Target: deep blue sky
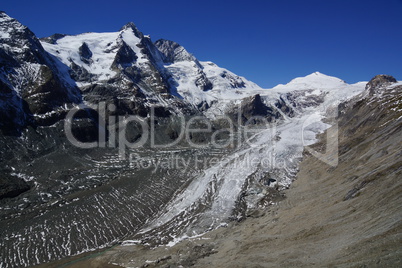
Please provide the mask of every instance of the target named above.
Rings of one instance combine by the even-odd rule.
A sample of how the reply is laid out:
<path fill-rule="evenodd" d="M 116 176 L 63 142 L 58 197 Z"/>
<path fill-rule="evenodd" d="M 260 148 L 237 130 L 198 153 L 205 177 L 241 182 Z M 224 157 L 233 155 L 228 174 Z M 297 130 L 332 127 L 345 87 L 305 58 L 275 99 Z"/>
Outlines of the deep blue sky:
<path fill-rule="evenodd" d="M 168 0 L 160 1 L 150 0 L 78 1 L 74 0 L 66 1 L 43 0 L 37 1 L 1 0 L 0 8 L 29 27 L 39 37 L 49 36 L 54 33 L 76 34 L 84 32 L 99 32 L 116 31 L 129 21 L 133 21 L 144 34 L 150 34 L 154 41 L 160 38 L 169 39 L 179 43 L 201 60 L 209 60 L 251 80 L 263 87 L 271 87 L 279 83 L 286 83 L 293 78 L 306 75 L 316 71 L 341 78 L 349 83 L 368 80 L 377 74 L 384 73 L 394 75 L 398 80 L 402 80 L 402 0 L 259 0 L 239 1 L 205 0 L 201 1 L 183 0 Z"/>

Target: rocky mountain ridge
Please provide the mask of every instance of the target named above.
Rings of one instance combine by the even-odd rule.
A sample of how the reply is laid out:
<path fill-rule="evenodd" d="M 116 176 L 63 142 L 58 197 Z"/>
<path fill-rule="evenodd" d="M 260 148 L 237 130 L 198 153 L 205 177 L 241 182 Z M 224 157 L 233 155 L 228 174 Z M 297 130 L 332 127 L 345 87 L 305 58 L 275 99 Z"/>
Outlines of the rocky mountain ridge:
<path fill-rule="evenodd" d="M 277 100 L 285 112 L 291 110 L 291 103 L 281 96 L 289 91 L 281 88 L 309 89 L 321 87 L 323 83 L 329 85 L 328 89 L 338 86 L 333 78 L 318 73 L 314 74 L 318 84 L 314 84 L 310 77 L 300 78 L 301 84 L 292 82 L 286 86 L 280 85 L 269 91 L 210 62 L 200 62 L 184 48 L 173 41 L 159 40 L 153 43 L 149 37 L 140 32 L 134 23 L 128 23 L 117 32 L 107 33 L 86 33 L 74 36 L 59 34 L 38 40 L 30 30 L 3 12 L 1 22 L 2 26 L 1 33 L 2 72 L 0 82 L 2 86 L 2 97 L 5 104 L 1 106 L 0 111 L 4 119 L 1 124 L 4 132 L 17 133 L 27 125 L 39 126 L 44 125 L 51 125 L 64 118 L 65 114 L 75 104 L 83 103 L 95 109 L 101 101 L 114 105 L 118 114 L 132 114 L 146 117 L 150 115 L 150 107 L 155 107 L 161 111 L 161 115 L 202 114 L 210 118 L 233 112 L 233 108 L 241 104 L 243 98 L 259 95 L 268 108 L 276 110 Z M 96 116 L 96 111 L 84 117 Z"/>
<path fill-rule="evenodd" d="M 18 135 L 28 125 L 35 126 L 52 125 L 63 119 L 68 110 L 74 105 L 82 103 L 94 108 L 102 101 L 114 105 L 118 114 L 131 114 L 147 117 L 150 112 L 150 107 L 156 107 L 164 114 L 182 114 L 189 115 L 204 112 L 212 106 L 221 109 L 227 94 L 232 95 L 237 99 L 250 95 L 249 89 L 262 90 L 258 86 L 232 73 L 209 62 L 201 63 L 181 46 L 173 41 L 159 40 L 153 43 L 149 37 L 140 32 L 133 23 L 129 23 L 121 28 L 119 32 L 109 33 L 87 33 L 75 36 L 57 34 L 40 40 L 25 26 L 2 11 L 1 16 L 1 40 L 2 70 L 0 79 L 3 103 L 0 110 L 2 116 L 1 127 L 4 133 L 14 133 Z M 95 112 L 84 117 L 94 117 Z M 243 92 L 232 93 L 235 89 Z"/>
<path fill-rule="evenodd" d="M 45 51 L 40 42 L 29 29 L 2 12 L 0 13 L 1 65 L 0 83 L 1 89 L 1 101 L 0 114 L 1 118 L 0 125 L 1 129 L 7 133 L 18 133 L 24 126 L 35 123 L 42 126 L 43 117 L 54 117 L 62 107 L 81 102 L 81 93 L 73 80 L 64 74 L 65 69 L 59 68 L 60 62 L 51 55 Z"/>

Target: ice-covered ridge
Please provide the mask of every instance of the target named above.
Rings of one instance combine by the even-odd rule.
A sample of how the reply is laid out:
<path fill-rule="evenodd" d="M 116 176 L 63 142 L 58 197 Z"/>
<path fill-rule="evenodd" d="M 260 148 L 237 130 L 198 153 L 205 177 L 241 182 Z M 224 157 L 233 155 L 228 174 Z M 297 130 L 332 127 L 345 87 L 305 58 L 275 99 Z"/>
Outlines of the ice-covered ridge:
<path fill-rule="evenodd" d="M 222 68 L 211 62 L 200 62 L 202 69 L 193 61 L 183 61 L 172 64 L 166 65 L 167 70 L 172 74 L 177 84 L 177 92 L 190 102 L 197 104 L 205 101 L 209 103 L 214 100 L 233 100 L 242 98 L 257 90 L 258 91 L 263 89 L 251 81 L 250 81 L 231 72 L 226 69 Z M 197 86 L 196 80 L 201 78 L 202 73 L 212 84 L 212 89 L 204 91 Z"/>
<path fill-rule="evenodd" d="M 83 68 L 90 73 L 96 75 L 96 80 L 100 81 L 109 79 L 115 76 L 117 73 L 112 67 L 116 57 L 116 55 L 123 42 L 133 50 L 137 57 L 137 60 L 131 64 L 133 65 L 146 63 L 148 60 L 146 56 L 142 53 L 139 45 L 142 39 L 134 33 L 133 29 L 129 27 L 125 27 L 121 31 L 117 32 L 93 33 L 94 32 L 71 36 L 66 36 L 59 39 L 53 44 L 43 41 L 41 42 L 46 51 L 55 56 L 66 65 L 69 66 L 73 63 Z M 92 54 L 91 59 L 89 60 L 83 60 L 79 50 L 82 45 L 86 44 Z M 80 87 L 81 86 L 86 84 L 79 83 Z"/>
<path fill-rule="evenodd" d="M 208 61 L 200 62 L 207 77 L 214 85 L 219 91 L 224 92 L 230 90 L 236 89 L 241 90 L 260 90 L 263 89 L 253 82 L 250 81 L 243 77 L 239 76 L 228 70 L 224 68 L 218 67 L 215 63 Z"/>
<path fill-rule="evenodd" d="M 224 114 L 225 110 L 227 106 L 236 102 L 241 102 L 241 99 L 257 94 L 272 95 L 272 94 L 245 78 L 237 75 L 224 68 L 222 68 L 209 61 L 204 62 L 192 61 L 180 61 L 173 63 L 166 64 L 164 66 L 173 79 L 176 93 L 190 103 L 199 107 L 203 106 L 207 108 L 205 115 L 211 118 Z M 206 83 L 210 85 L 210 88 L 205 88 Z"/>
<path fill-rule="evenodd" d="M 211 118 L 224 114 L 226 109 L 233 105 L 238 105 L 245 98 L 258 94 L 268 102 L 273 99 L 277 99 L 280 95 L 296 91 L 302 91 L 307 93 L 304 95 L 320 95 L 330 91 L 335 93 L 331 95 L 340 101 L 360 93 L 366 82 L 361 82 L 351 85 L 340 79 L 317 72 L 311 74 L 304 77 L 296 78 L 284 85 L 280 84 L 270 89 L 263 89 L 256 84 L 225 69 L 218 66 L 212 62 L 206 61 L 197 63 L 193 61 L 183 61 L 165 65 L 165 67 L 171 74 L 176 84 L 177 93 L 189 102 L 196 106 L 206 106 L 205 115 Z M 197 83 L 200 79 L 204 79 L 212 84 L 211 90 L 203 90 Z"/>
<path fill-rule="evenodd" d="M 148 60 L 142 53 L 140 49 L 137 45 L 141 42 L 141 39 L 135 35 L 135 33 L 131 30 L 130 29 L 132 28 L 127 28 L 121 32 L 121 39 L 135 52 L 138 57 L 137 62 L 141 64 L 142 63 L 146 63 Z"/>
<path fill-rule="evenodd" d="M 42 42 L 42 46 L 50 53 L 55 56 L 65 64 L 65 65 L 70 66 L 72 62 L 85 68 L 90 73 L 98 75 L 100 80 L 104 80 L 112 77 L 116 73 L 110 69 L 118 49 L 117 44 L 118 32 L 114 32 L 112 33 L 87 33 L 75 36 L 66 36 L 58 40 L 57 39 L 57 44 L 50 44 L 46 42 Z M 79 49 L 85 42 L 93 55 L 93 64 L 88 64 L 83 62 L 79 53 Z"/>

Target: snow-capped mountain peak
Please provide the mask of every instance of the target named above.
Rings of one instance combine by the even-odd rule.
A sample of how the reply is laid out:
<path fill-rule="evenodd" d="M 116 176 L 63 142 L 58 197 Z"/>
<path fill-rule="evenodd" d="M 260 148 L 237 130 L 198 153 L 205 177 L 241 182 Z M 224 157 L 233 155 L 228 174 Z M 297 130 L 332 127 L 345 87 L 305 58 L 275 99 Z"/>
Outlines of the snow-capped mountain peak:
<path fill-rule="evenodd" d="M 137 37 L 141 39 L 144 37 L 143 33 L 140 31 L 139 30 L 133 22 L 130 22 L 128 23 L 121 28 L 120 31 L 121 32 L 129 30 L 133 31 L 133 32 L 136 36 Z"/>
<path fill-rule="evenodd" d="M 346 82 L 338 78 L 331 76 L 326 75 L 319 72 L 315 72 L 304 77 L 299 77 L 292 80 L 288 83 L 284 85 L 285 84 L 280 84 L 272 89 L 279 90 L 287 90 L 292 89 L 290 90 L 303 89 L 328 89 L 335 88 L 346 85 Z"/>

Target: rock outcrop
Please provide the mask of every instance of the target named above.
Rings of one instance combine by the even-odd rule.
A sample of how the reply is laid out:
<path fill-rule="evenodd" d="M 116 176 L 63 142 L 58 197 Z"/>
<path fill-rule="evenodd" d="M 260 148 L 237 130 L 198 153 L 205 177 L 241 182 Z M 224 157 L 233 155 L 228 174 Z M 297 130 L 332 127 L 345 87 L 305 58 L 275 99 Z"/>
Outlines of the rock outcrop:
<path fill-rule="evenodd" d="M 381 89 L 386 87 L 393 83 L 396 83 L 397 81 L 393 76 L 381 74 L 376 76 L 369 81 L 366 86 L 366 90 L 368 90 L 370 94 L 371 95 L 372 95 L 381 91 Z"/>
<path fill-rule="evenodd" d="M 2 172 L 0 179 L 0 200 L 6 198 L 12 198 L 17 196 L 24 192 L 28 191 L 30 189 L 30 185 L 27 183 L 22 179 L 16 176 L 11 176 L 6 174 Z"/>
<path fill-rule="evenodd" d="M 236 106 L 227 112 L 228 115 L 233 118 L 234 122 L 238 122 L 243 125 L 247 123 L 248 124 L 263 124 L 267 122 L 271 123 L 278 119 L 282 117 L 282 116 L 275 107 L 270 107 L 263 103 L 260 95 L 256 93 L 256 95 L 245 98 L 241 102 L 240 106 Z M 283 102 L 281 107 L 286 105 Z"/>

